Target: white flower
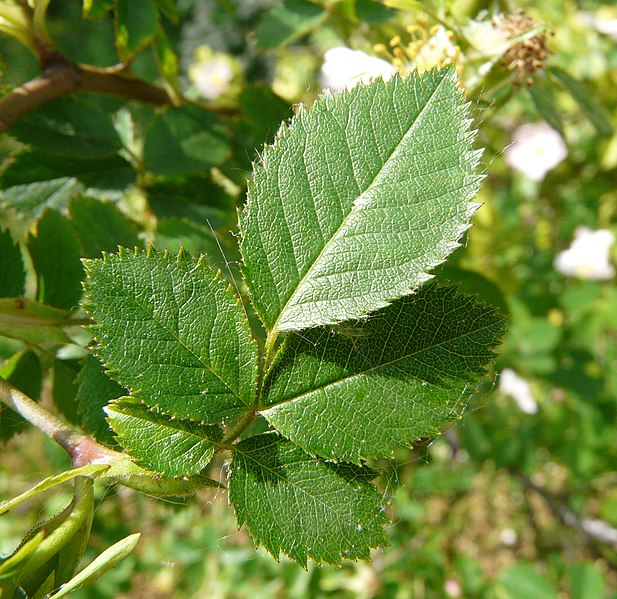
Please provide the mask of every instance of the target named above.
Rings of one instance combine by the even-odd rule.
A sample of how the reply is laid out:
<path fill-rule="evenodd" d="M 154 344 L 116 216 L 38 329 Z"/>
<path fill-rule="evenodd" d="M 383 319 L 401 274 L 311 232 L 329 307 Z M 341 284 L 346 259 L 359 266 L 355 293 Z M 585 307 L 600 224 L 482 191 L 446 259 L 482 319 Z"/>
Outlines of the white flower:
<path fill-rule="evenodd" d="M 578 16 L 581 21 L 587 25 L 594 28 L 599 32 L 607 35 L 617 40 L 617 18 L 610 18 L 614 15 L 607 11 L 600 10 L 595 14 L 588 12 L 584 12 L 578 13 Z"/>
<path fill-rule="evenodd" d="M 506 52 L 510 44 L 510 39 L 508 34 L 501 25 L 501 21 L 497 19 L 481 21 L 471 21 L 464 28 L 465 36 L 473 47 L 483 56 L 494 57 L 500 57 Z"/>
<path fill-rule="evenodd" d="M 538 406 L 532 395 L 528 382 L 511 369 L 507 368 L 502 371 L 500 378 L 499 390 L 503 394 L 512 397 L 523 412 L 527 414 L 534 414 L 538 412 Z"/>
<path fill-rule="evenodd" d="M 500 540 L 503 545 L 510 547 L 515 545 L 518 539 L 518 536 L 515 530 L 511 528 L 506 528 L 501 531 L 500 536 Z"/>
<path fill-rule="evenodd" d="M 567 148 L 561 136 L 545 122 L 520 126 L 514 133 L 512 144 L 506 149 L 505 154 L 508 165 L 517 170 L 533 181 L 541 181 L 547 173 L 563 160 L 567 155 Z"/>
<path fill-rule="evenodd" d="M 223 53 L 215 53 L 207 46 L 202 46 L 196 50 L 196 62 L 189 67 L 189 77 L 202 97 L 209 100 L 215 100 L 230 90 L 231 84 L 235 74 L 231 58 Z"/>
<path fill-rule="evenodd" d="M 444 591 L 446 596 L 454 599 L 458 598 L 462 596 L 462 590 L 461 586 L 459 582 L 453 579 L 447 579 L 444 583 Z"/>
<path fill-rule="evenodd" d="M 566 276 L 574 276 L 582 279 L 597 280 L 611 279 L 615 274 L 615 270 L 609 261 L 609 251 L 615 240 L 615 236 L 611 231 L 604 229 L 594 231 L 586 227 L 578 227 L 575 231 L 575 237 L 570 247 L 556 256 L 554 263 L 555 269 Z"/>
<path fill-rule="evenodd" d="M 386 80 L 390 78 L 396 70 L 394 66 L 384 60 L 368 55 L 361 51 L 355 51 L 345 47 L 329 49 L 325 54 L 325 59 L 321 69 L 321 77 L 320 81 L 323 88 L 330 88 L 333 93 L 337 93 L 346 87 L 350 88 L 360 82 L 367 83 L 381 75 Z"/>
<path fill-rule="evenodd" d="M 453 37 L 452 33 L 447 31 L 444 27 L 440 25 L 431 30 L 432 34 L 430 38 L 423 44 L 412 62 L 420 73 L 435 67 L 443 66 L 459 59 L 460 57 L 460 50 L 452 41 Z"/>

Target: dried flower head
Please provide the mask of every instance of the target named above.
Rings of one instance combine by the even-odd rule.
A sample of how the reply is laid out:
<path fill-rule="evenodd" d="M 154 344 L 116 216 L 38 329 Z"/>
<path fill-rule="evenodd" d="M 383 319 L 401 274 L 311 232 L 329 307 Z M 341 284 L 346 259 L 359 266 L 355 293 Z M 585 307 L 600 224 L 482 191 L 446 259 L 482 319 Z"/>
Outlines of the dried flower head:
<path fill-rule="evenodd" d="M 537 71 L 544 69 L 545 62 L 549 55 L 549 51 L 547 47 L 547 35 L 544 30 L 535 35 L 522 40 L 508 48 L 504 54 L 502 59 L 506 68 L 516 72 L 517 76 L 529 84 L 531 83 L 530 76 Z M 523 11 L 518 11 L 513 14 L 507 15 L 499 15 L 494 18 L 495 27 L 500 28 L 508 40 L 512 40 L 534 29 L 538 25 L 531 18 L 527 17 Z"/>

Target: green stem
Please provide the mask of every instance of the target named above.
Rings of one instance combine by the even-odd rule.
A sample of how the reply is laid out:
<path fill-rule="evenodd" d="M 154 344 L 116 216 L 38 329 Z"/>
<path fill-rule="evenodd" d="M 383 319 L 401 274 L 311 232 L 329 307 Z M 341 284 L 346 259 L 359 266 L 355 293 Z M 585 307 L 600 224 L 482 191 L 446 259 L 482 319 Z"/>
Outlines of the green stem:
<path fill-rule="evenodd" d="M 75 493 L 70 507 L 71 511 L 62 523 L 43 540 L 34 552 L 28 562 L 28 572 L 35 576 L 37 570 L 71 541 L 75 542 L 75 536 L 88 520 L 93 510 L 93 478 L 80 476 L 75 479 Z"/>
<path fill-rule="evenodd" d="M 47 60 L 52 59 L 56 53 L 54 45 L 47 31 L 46 14 L 50 0 L 36 0 L 32 16 L 32 28 L 34 33 L 37 52 L 40 60 L 42 64 L 46 64 Z"/>
<path fill-rule="evenodd" d="M 264 348 L 265 352 L 265 356 L 264 361 L 265 366 L 264 371 L 267 371 L 268 367 L 272 362 L 274 358 L 275 352 L 276 342 L 278 338 L 278 332 L 272 331 L 267 334 L 266 342 Z"/>
<path fill-rule="evenodd" d="M 253 404 L 238 420 L 233 427 L 228 430 L 221 444 L 220 445 L 221 449 L 229 449 L 233 443 L 254 421 L 256 417 L 256 412 L 257 404 Z"/>
<path fill-rule="evenodd" d="M 259 368 L 257 390 L 255 403 L 251 406 L 249 410 L 240 417 L 233 427 L 228 430 L 220 446 L 221 449 L 229 449 L 233 443 L 255 420 L 260 405 L 261 391 L 264 379 L 270 365 L 274 359 L 276 343 L 278 336 L 278 332 L 270 332 L 267 336 L 264 351 L 265 355 L 261 361 Z"/>
<path fill-rule="evenodd" d="M 8 382 L 0 377 L 0 401 L 9 407 L 63 448 L 70 456 L 74 467 L 95 463 L 108 463 L 123 456 L 119 453 L 108 449 L 98 444 L 91 438 L 72 429 L 44 408 Z"/>

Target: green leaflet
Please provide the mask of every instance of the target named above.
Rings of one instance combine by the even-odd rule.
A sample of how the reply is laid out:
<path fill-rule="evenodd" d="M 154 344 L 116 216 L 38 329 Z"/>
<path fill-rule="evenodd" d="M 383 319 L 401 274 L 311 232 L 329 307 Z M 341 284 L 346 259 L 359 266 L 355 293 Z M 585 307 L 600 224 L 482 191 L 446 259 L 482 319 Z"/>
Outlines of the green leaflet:
<path fill-rule="evenodd" d="M 499 341 L 505 327 L 505 319 L 493 309 L 474 302 L 474 298 L 458 295 L 454 287 L 443 288 L 430 284 L 415 295 L 396 301 L 367 320 L 354 325 L 312 330 L 290 336 L 282 358 L 273 370 L 265 391 L 264 404 L 272 406 L 260 411 L 279 432 L 311 454 L 358 463 L 365 458 L 389 457 L 396 448 L 408 446 L 411 441 L 435 435 L 449 422 L 459 417 L 473 390 L 472 384 L 484 374 L 484 367 L 493 357 L 492 349 Z"/>
<path fill-rule="evenodd" d="M 197 106 L 189 104 L 178 108 L 169 108 L 155 116 L 147 130 L 144 145 L 144 157 L 145 167 L 152 172 L 161 175 L 171 175 L 207 172 L 211 168 L 219 164 L 229 156 L 230 152 L 227 132 L 216 115 Z"/>
<path fill-rule="evenodd" d="M 387 546 L 387 536 L 383 526 L 388 521 L 381 507 L 382 496 L 370 481 L 378 474 L 373 470 L 343 463 L 337 464 L 316 460 L 288 441 L 273 433 L 253 437 L 235 446 L 229 480 L 230 501 L 234 506 L 239 526 L 245 523 L 255 542 L 262 545 L 277 559 L 281 551 L 306 567 L 308 556 L 318 563 L 340 564 L 341 558 L 358 559 L 370 559 L 369 548 Z"/>
<path fill-rule="evenodd" d="M 274 5 L 259 23 L 255 31 L 256 40 L 259 47 L 269 49 L 277 48 L 295 41 L 315 28 L 327 18 L 328 12 L 320 5 L 306 0 L 285 0 L 284 2 Z"/>
<path fill-rule="evenodd" d="M 105 409 L 110 425 L 118 435 L 118 440 L 131 456 L 137 458 L 141 464 L 167 477 L 188 476 L 199 473 L 210 461 L 214 452 L 214 443 L 222 439 L 221 429 L 216 426 L 207 426 L 157 415 L 148 409 L 145 405 L 122 399 L 112 403 Z"/>
<path fill-rule="evenodd" d="M 85 261 L 89 277 L 86 286 L 88 310 L 96 322 L 91 331 L 99 344 L 96 352 L 109 370 L 110 376 L 129 389 L 133 397 L 169 416 L 215 423 L 235 416 L 254 401 L 256 382 L 256 345 L 251 335 L 241 304 L 220 276 L 215 274 L 203 259 L 195 260 L 183 252 L 176 257 L 151 251 L 147 253 L 122 251 L 118 254 L 105 255 L 103 260 Z"/>
<path fill-rule="evenodd" d="M 23 295 L 25 287 L 25 282 L 26 276 L 22 257 L 19 245 L 14 243 L 10 232 L 7 230 L 0 229 L 0 255 L 2 258 L 0 261 L 0 297 L 14 297 Z"/>
<path fill-rule="evenodd" d="M 44 304 L 58 308 L 71 309 L 77 306 L 82 295 L 82 281 L 84 274 L 82 265 L 80 261 L 81 251 L 76 233 L 70 222 L 56 210 L 47 209 L 38 222 L 36 235 L 29 236 L 27 245 L 37 277 L 38 287 L 38 300 Z"/>
<path fill-rule="evenodd" d="M 246 282 L 256 308 L 268 331 L 294 330 L 359 318 L 414 290 L 431 276 L 427 272 L 451 254 L 478 204 L 470 202 L 481 182 L 476 170 L 480 154 L 471 150 L 474 135 L 454 71 L 449 68 L 403 78 L 396 76 L 387 82 L 379 80 L 368 86 L 358 86 L 335 97 L 326 92 L 308 112 L 302 108 L 289 125 L 282 126 L 273 145 L 264 150 L 261 162 L 255 166 L 246 207 L 240 216 L 241 244 Z"/>
<path fill-rule="evenodd" d="M 159 27 L 159 15 L 155 4 L 150 0 L 118 0 L 115 13 L 116 47 L 119 58 L 124 61 L 130 60 L 152 41 Z"/>

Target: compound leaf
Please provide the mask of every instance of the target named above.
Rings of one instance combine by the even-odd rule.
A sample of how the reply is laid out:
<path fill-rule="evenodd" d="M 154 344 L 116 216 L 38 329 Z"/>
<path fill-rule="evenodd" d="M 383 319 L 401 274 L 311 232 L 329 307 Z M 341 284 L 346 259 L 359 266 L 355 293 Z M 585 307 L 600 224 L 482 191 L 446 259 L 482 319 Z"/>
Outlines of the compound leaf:
<path fill-rule="evenodd" d="M 336 464 L 314 459 L 292 443 L 272 432 L 252 437 L 234 446 L 234 454 L 230 467 L 229 487 L 230 499 L 236 511 L 238 526 L 245 524 L 255 542 L 263 546 L 277 559 L 281 551 L 306 567 L 308 556 L 319 563 L 340 564 L 341 558 L 358 559 L 370 559 L 370 549 L 387 545 L 387 536 L 383 526 L 388 521 L 381 506 L 382 496 L 370 481 L 378 474 L 374 470 L 343 463 Z"/>
<path fill-rule="evenodd" d="M 345 326 L 316 329 L 289 336 L 287 349 L 272 372 L 265 393 L 265 400 L 270 406 L 260 412 L 280 433 L 313 455 L 355 462 L 372 457 L 389 457 L 396 448 L 408 446 L 411 441 L 436 434 L 449 422 L 458 418 L 473 390 L 472 385 L 484 372 L 484 367 L 493 357 L 492 350 L 498 342 L 505 326 L 505 319 L 494 310 L 456 293 L 456 288 L 429 284 L 417 294 L 397 301 L 367 320 Z"/>
<path fill-rule="evenodd" d="M 176 257 L 152 251 L 132 253 L 123 249 L 117 254 L 105 255 L 103 259 L 86 261 L 88 276 L 86 287 L 88 302 L 87 309 L 95 320 L 92 332 L 99 345 L 96 352 L 108 369 L 109 375 L 131 391 L 133 397 L 170 416 L 216 423 L 239 414 L 254 401 L 256 382 L 256 344 L 252 337 L 240 302 L 220 276 L 214 273 L 203 259 L 195 260 L 183 252 Z"/>
<path fill-rule="evenodd" d="M 110 425 L 117 434 L 119 443 L 142 465 L 167 477 L 188 476 L 200 472 L 210 461 L 214 452 L 214 442 L 222 437 L 221 429 L 213 425 L 207 426 L 185 421 L 169 418 L 155 414 L 144 405 L 123 399 L 110 404 L 106 409 Z"/>
<path fill-rule="evenodd" d="M 368 86 L 358 86 L 335 97 L 326 92 L 308 112 L 302 108 L 289 124 L 281 128 L 273 145 L 266 148 L 249 184 L 247 205 L 240 218 L 241 244 L 246 282 L 257 310 L 268 331 L 295 330 L 360 318 L 415 290 L 430 277 L 428 271 L 445 260 L 455 247 L 477 205 L 469 201 L 476 192 L 481 178 L 475 173 L 480 154 L 471 149 L 474 133 L 470 130 L 467 109 L 453 69 L 447 68 L 385 81 L 379 79 Z"/>

